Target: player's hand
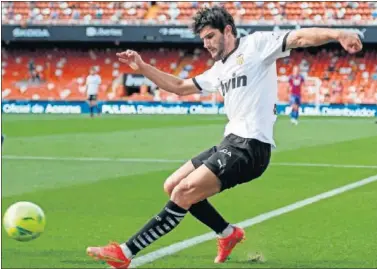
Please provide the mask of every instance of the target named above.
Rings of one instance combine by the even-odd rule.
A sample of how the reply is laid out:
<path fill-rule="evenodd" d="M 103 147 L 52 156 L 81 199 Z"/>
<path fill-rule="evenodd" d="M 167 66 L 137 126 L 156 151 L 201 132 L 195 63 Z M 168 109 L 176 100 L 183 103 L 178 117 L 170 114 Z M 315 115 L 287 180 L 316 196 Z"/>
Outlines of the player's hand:
<path fill-rule="evenodd" d="M 145 63 L 142 59 L 140 55 L 135 51 L 131 50 L 126 50 L 126 51 L 119 53 L 116 54 L 117 57 L 120 62 L 128 64 L 133 70 L 138 70 L 142 68 L 142 67 Z"/>
<path fill-rule="evenodd" d="M 342 31 L 338 39 L 338 40 L 344 49 L 348 52 L 352 54 L 356 53 L 362 50 L 362 44 L 359 37 L 356 33 L 351 33 L 343 31 Z"/>

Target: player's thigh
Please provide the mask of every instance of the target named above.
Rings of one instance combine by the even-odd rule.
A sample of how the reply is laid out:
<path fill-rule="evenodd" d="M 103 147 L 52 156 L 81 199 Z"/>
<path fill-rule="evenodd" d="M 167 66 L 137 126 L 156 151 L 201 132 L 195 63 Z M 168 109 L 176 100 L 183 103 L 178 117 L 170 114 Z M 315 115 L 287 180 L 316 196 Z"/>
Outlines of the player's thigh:
<path fill-rule="evenodd" d="M 261 176 L 267 168 L 271 157 L 271 145 L 254 139 L 247 139 L 235 136 L 236 135 L 229 135 L 219 147 L 217 152 L 208 159 L 204 163 L 219 179 L 221 183 L 221 191 L 225 190 L 250 181 Z"/>
<path fill-rule="evenodd" d="M 289 101 L 290 105 L 294 105 L 295 103 L 295 99 L 293 95 L 292 94 L 289 98 Z"/>
<path fill-rule="evenodd" d="M 297 106 L 299 107 L 301 104 L 301 97 L 297 96 L 296 101 Z"/>
<path fill-rule="evenodd" d="M 300 97 L 295 95 L 290 98 L 292 98 L 291 103 L 295 108 L 298 108 L 300 104 Z"/>
<path fill-rule="evenodd" d="M 208 159 L 216 150 L 216 147 L 213 147 L 209 149 L 205 151 L 204 151 L 187 162 L 183 165 L 167 178 L 164 184 L 164 191 L 169 195 L 170 195 L 174 188 L 185 178 L 197 168 L 201 165 L 202 165 L 204 160 Z"/>

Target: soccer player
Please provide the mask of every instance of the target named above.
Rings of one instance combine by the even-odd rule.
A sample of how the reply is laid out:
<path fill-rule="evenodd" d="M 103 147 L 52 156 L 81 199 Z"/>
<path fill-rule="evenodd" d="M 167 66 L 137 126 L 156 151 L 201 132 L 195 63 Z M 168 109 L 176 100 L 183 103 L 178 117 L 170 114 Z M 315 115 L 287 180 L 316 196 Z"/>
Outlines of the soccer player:
<path fill-rule="evenodd" d="M 299 108 L 301 101 L 301 89 L 305 81 L 304 77 L 300 74 L 299 75 L 299 70 L 298 66 L 294 66 L 293 69 L 293 73 L 290 77 L 289 80 L 290 94 L 291 114 L 290 113 L 291 122 L 296 125 L 298 124 Z"/>
<path fill-rule="evenodd" d="M 115 268 L 127 268 L 136 254 L 177 227 L 188 212 L 215 232 L 218 236 L 218 250 L 215 263 L 225 262 L 235 246 L 245 237 L 245 231 L 231 224 L 220 215 L 207 199 L 211 196 L 252 180 L 261 176 L 267 168 L 270 160 L 271 148 L 275 146 L 273 135 L 273 127 L 276 120 L 274 109 L 277 98 L 277 84 L 276 59 L 290 55 L 290 49 L 302 47 L 318 46 L 331 41 L 338 41 L 350 53 L 361 51 L 362 45 L 357 34 L 332 29 L 310 28 L 281 33 L 269 32 L 257 32 L 241 38 L 237 38 L 237 31 L 232 17 L 223 7 L 213 7 L 198 11 L 194 18 L 193 30 L 199 35 L 215 62 L 209 70 L 191 79 L 182 79 L 163 72 L 146 63 L 136 51 L 129 50 L 117 54 L 121 62 L 130 65 L 133 69 L 147 77 L 159 87 L 178 95 L 187 95 L 196 93 L 220 91 L 224 98 L 226 114 L 229 120 L 225 130 L 224 138 L 221 143 L 203 152 L 186 163 L 167 178 L 164 187 L 170 198 L 161 211 L 154 216 L 137 232 L 124 243 L 120 244 L 114 243 L 104 246 L 87 248 L 87 253 L 91 256 L 104 261 Z M 238 211 L 243 207 L 233 205 Z"/>
<path fill-rule="evenodd" d="M 99 87 L 101 83 L 101 78 L 97 73 L 96 67 L 92 67 L 90 70 L 90 74 L 87 76 L 86 81 L 86 87 L 91 117 L 93 117 L 93 112 L 95 107 L 99 116 L 100 112 L 97 103 L 97 98 Z"/>

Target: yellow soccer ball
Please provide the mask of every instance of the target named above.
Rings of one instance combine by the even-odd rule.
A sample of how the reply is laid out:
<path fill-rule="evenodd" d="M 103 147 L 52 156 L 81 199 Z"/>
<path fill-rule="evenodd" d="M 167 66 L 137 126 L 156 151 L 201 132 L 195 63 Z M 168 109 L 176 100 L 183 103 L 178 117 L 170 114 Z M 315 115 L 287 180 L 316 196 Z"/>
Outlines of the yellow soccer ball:
<path fill-rule="evenodd" d="M 3 220 L 3 225 L 8 235 L 13 239 L 20 241 L 29 241 L 34 239 L 40 236 L 43 232 L 45 228 L 46 220 L 45 215 L 42 209 L 37 205 L 33 203 L 29 202 L 22 201 L 13 204 L 7 209 L 4 215 Z"/>

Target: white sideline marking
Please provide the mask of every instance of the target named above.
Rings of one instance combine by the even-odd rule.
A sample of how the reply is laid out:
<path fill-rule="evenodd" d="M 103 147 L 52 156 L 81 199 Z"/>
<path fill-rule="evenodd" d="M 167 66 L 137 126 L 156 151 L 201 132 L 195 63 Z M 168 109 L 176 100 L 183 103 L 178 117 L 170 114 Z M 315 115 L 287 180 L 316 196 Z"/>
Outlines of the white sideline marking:
<path fill-rule="evenodd" d="M 249 227 L 275 217 L 292 211 L 314 203 L 324 199 L 329 198 L 347 191 L 354 189 L 372 182 L 377 181 L 377 175 L 375 175 L 356 182 L 337 188 L 297 202 L 289 205 L 257 216 L 235 224 L 236 225 L 243 228 Z M 185 249 L 196 245 L 213 239 L 216 237 L 215 233 L 211 232 L 198 236 L 170 245 L 134 259 L 131 264 L 133 268 L 149 263 L 166 256 L 171 255 Z"/>
<path fill-rule="evenodd" d="M 42 156 L 22 156 L 6 155 L 1 157 L 4 159 L 17 160 L 33 160 L 56 161 L 78 161 L 91 162 L 95 161 L 112 162 L 128 162 L 133 163 L 137 162 L 154 163 L 184 163 L 186 160 L 163 159 L 153 158 L 118 158 L 96 157 L 64 157 Z M 315 163 L 308 163 L 286 162 L 275 162 L 270 165 L 285 166 L 291 166 L 314 167 L 323 167 L 346 168 L 358 168 L 373 169 L 377 169 L 377 165 L 360 165 L 350 164 L 352 165 L 344 164 L 337 164 Z"/>
<path fill-rule="evenodd" d="M 35 160 L 58 161 L 78 161 L 91 162 L 95 161 L 114 162 L 149 162 L 170 163 L 181 163 L 185 161 L 181 160 L 161 159 L 145 158 L 147 159 L 141 158 L 119 158 L 97 157 L 65 157 L 43 156 L 22 156 L 6 155 L 1 157 L 4 159 L 23 160 Z"/>
<path fill-rule="evenodd" d="M 285 162 L 277 162 L 275 163 L 271 163 L 271 165 L 286 166 L 294 166 L 313 167 L 326 167 L 345 168 L 362 168 L 377 169 L 377 165 L 357 165 L 353 164 L 349 165 L 343 164 L 336 164 L 316 163 L 301 163 L 291 162 L 293 163 Z"/>

